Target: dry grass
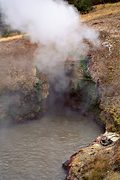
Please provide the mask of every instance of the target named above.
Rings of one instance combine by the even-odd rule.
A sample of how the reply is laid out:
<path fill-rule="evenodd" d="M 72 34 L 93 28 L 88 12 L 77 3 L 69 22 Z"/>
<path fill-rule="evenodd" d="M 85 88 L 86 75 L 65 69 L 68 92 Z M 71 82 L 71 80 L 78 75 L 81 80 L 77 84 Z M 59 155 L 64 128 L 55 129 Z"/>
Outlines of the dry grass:
<path fill-rule="evenodd" d="M 0 42 L 4 42 L 14 40 L 23 38 L 23 35 L 16 35 L 12 36 L 3 38 L 0 38 Z"/>
<path fill-rule="evenodd" d="M 87 14 L 81 15 L 82 19 L 85 21 L 87 21 L 100 18 L 106 16 L 106 15 L 115 14 L 119 12 L 120 12 L 120 2 L 112 4 L 106 4 L 98 5 L 94 6 L 94 10 Z M 18 39 L 20 39 L 24 36 L 22 35 L 14 35 L 11 37 L 0 38 L 0 42 L 8 41 Z"/>
<path fill-rule="evenodd" d="M 103 17 L 107 15 L 119 13 L 117 12 L 120 12 L 120 2 L 117 3 L 111 4 L 105 4 L 94 6 L 94 10 L 91 12 L 87 14 L 81 16 L 83 20 L 84 19 L 86 21 L 87 21 Z"/>

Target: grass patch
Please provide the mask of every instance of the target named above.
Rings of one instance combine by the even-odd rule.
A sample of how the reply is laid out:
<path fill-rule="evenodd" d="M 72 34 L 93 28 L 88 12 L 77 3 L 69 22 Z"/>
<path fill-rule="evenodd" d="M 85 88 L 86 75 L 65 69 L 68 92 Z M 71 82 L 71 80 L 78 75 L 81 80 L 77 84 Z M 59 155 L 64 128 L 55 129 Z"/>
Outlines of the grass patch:
<path fill-rule="evenodd" d="M 94 10 L 90 12 L 87 14 L 85 14 L 81 15 L 82 19 L 85 19 L 83 20 L 87 21 L 103 17 L 111 14 L 115 14 L 119 12 L 120 12 L 120 2 L 116 3 L 112 4 L 113 3 L 109 4 L 103 4 L 94 6 Z"/>

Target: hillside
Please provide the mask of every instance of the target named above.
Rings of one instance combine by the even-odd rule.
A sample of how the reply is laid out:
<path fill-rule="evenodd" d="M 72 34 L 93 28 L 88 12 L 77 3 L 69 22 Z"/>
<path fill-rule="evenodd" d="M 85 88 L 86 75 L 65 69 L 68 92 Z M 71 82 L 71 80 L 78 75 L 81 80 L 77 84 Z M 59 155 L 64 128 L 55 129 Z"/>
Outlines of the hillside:
<path fill-rule="evenodd" d="M 96 82 L 99 89 L 100 103 L 101 114 L 100 115 L 101 120 L 106 124 L 106 128 L 107 132 L 99 137 L 89 146 L 85 148 L 82 148 L 76 153 L 63 165 L 67 171 L 67 180 L 73 180 L 77 179 L 79 180 L 83 179 L 94 180 L 98 179 L 111 180 L 120 180 L 120 141 L 119 137 L 120 129 L 120 72 L 120 3 L 115 4 L 110 4 L 97 6 L 97 10 L 88 14 L 81 16 L 86 22 L 97 30 L 99 30 L 100 36 L 101 46 L 96 50 L 91 49 L 90 52 L 92 59 L 89 69 L 91 75 L 94 81 Z M 117 132 L 118 134 L 114 133 Z"/>

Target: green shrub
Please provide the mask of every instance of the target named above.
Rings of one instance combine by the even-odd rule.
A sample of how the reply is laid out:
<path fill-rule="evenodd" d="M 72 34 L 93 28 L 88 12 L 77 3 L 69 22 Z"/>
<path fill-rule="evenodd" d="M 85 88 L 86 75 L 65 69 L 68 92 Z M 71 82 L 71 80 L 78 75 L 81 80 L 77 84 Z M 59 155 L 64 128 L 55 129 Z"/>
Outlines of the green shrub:
<path fill-rule="evenodd" d="M 8 27 L 3 27 L 1 31 L 1 37 L 7 37 L 15 35 L 17 35 L 21 34 L 20 31 L 15 30 L 15 31 L 10 30 L 10 28 Z"/>
<path fill-rule="evenodd" d="M 89 12 L 92 8 L 92 4 L 91 0 L 80 0 L 76 1 L 76 4 L 75 5 L 80 12 L 85 13 Z"/>
<path fill-rule="evenodd" d="M 3 38 L 4 37 L 9 37 L 11 33 L 8 29 L 4 29 L 1 34 Z"/>
<path fill-rule="evenodd" d="M 67 1 L 71 4 L 75 4 L 74 5 L 78 10 L 79 11 L 83 13 L 85 13 L 89 12 L 92 8 L 92 0 L 69 0 Z"/>
<path fill-rule="evenodd" d="M 115 3 L 120 1 L 120 0 L 92 0 L 92 4 L 94 5 L 107 3 Z"/>
<path fill-rule="evenodd" d="M 112 3 L 119 2 L 120 0 L 67 0 L 69 3 L 74 5 L 80 12 L 85 13 L 90 12 L 88 11 L 92 10 L 92 6 L 94 5 L 108 3 Z"/>

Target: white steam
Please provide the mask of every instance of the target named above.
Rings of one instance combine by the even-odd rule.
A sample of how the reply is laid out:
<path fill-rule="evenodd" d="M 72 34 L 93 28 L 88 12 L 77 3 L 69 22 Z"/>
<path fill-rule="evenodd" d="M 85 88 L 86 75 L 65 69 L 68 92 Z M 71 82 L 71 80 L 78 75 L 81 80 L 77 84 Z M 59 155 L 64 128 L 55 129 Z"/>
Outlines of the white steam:
<path fill-rule="evenodd" d="M 0 0 L 0 6 L 6 23 L 11 26 L 12 29 L 16 29 L 28 34 L 32 42 L 36 42 L 42 46 L 42 48 L 38 48 L 35 58 L 36 59 L 35 63 L 41 71 L 52 73 L 56 73 L 56 67 L 58 66 L 68 58 L 71 57 L 74 59 L 78 59 L 79 56 L 87 53 L 87 47 L 84 42 L 85 38 L 89 41 L 94 44 L 97 42 L 98 34 L 92 29 L 88 27 L 81 21 L 80 16 L 76 9 L 72 6 L 62 0 Z"/>

